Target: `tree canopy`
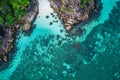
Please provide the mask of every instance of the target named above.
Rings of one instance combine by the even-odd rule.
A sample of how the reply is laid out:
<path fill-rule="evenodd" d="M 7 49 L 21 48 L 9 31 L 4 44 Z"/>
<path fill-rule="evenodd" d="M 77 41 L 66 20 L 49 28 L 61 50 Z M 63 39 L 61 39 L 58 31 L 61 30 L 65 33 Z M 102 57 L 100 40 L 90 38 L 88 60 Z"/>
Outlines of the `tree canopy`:
<path fill-rule="evenodd" d="M 27 14 L 27 8 L 30 4 L 30 0 L 3 0 L 1 1 L 0 2 L 0 24 L 4 24 L 4 25 L 8 26 L 12 24 L 16 21 L 22 16 Z"/>

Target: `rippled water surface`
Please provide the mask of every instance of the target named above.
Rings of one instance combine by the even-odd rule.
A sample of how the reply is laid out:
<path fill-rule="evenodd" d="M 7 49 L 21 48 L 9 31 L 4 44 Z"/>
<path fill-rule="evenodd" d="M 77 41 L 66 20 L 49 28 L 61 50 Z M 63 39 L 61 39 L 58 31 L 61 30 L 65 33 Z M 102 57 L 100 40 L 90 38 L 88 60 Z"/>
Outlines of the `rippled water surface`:
<path fill-rule="evenodd" d="M 83 27 L 85 30 L 82 35 L 78 36 L 71 36 L 73 37 L 66 36 L 67 34 L 64 30 L 63 25 L 56 14 L 53 11 L 50 7 L 49 2 L 46 0 L 39 0 L 40 5 L 39 6 L 39 13 L 34 23 L 36 26 L 31 35 L 27 36 L 23 33 L 21 31 L 19 35 L 17 35 L 16 44 L 17 51 L 14 54 L 14 56 L 8 67 L 1 71 L 0 72 L 0 80 L 120 80 L 120 41 L 120 0 L 102 0 L 100 1 L 104 4 L 103 5 L 100 15 L 97 20 L 93 20 L 88 24 L 84 25 Z M 55 22 L 51 25 L 48 25 L 53 21 Z M 50 16 L 47 20 L 46 16 Z"/>

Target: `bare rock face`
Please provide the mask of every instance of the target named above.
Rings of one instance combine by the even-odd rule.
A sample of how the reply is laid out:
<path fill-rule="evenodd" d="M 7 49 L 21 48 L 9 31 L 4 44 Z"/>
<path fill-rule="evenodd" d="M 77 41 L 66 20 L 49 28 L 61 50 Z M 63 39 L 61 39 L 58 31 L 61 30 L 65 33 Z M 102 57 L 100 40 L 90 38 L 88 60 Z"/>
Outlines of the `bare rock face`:
<path fill-rule="evenodd" d="M 24 23 L 23 28 L 22 26 L 23 30 L 27 31 L 30 30 L 32 22 L 33 22 L 37 15 L 39 11 L 39 7 L 38 4 L 39 6 L 38 0 L 30 0 L 32 1 L 30 6 L 28 8 L 28 15 L 23 17 L 22 19 L 22 23 Z"/>
<path fill-rule="evenodd" d="M 24 23 L 23 30 L 27 31 L 30 30 L 31 25 L 28 23 L 26 23 L 25 25 Z"/>
<path fill-rule="evenodd" d="M 4 62 L 7 62 L 8 61 L 8 57 L 6 56 L 3 57 Z"/>
<path fill-rule="evenodd" d="M 63 22 L 65 26 L 66 30 L 69 30 L 75 26 L 76 24 L 82 22 L 80 21 L 84 21 L 88 19 L 89 17 L 90 14 L 91 16 L 91 11 L 93 10 L 95 5 L 94 0 L 49 0 L 51 4 L 51 6 L 58 15 Z"/>

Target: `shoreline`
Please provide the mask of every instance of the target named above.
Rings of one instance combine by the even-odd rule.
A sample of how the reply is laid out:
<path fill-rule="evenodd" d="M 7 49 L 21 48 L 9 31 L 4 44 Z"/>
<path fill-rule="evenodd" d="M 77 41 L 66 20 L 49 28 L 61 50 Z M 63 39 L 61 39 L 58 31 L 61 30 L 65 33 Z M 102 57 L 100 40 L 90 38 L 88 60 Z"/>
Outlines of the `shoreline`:
<path fill-rule="evenodd" d="M 22 28 L 23 32 L 27 32 L 31 30 L 31 28 L 35 27 L 32 25 L 35 19 L 36 18 L 39 11 L 39 5 L 38 0 L 31 0 L 30 6 L 27 8 L 28 14 L 27 16 L 20 17 L 22 18 L 20 19 L 15 23 L 7 29 L 5 29 L 5 37 L 3 38 L 2 47 L 0 51 L 0 65 L 2 65 L 2 63 L 7 62 L 9 61 L 9 57 L 8 57 L 11 53 L 15 47 L 14 45 L 15 41 L 15 39 L 18 29 Z"/>
<path fill-rule="evenodd" d="M 94 5 L 95 3 L 94 8 L 91 12 L 88 19 L 84 21 L 82 21 L 78 23 L 76 23 L 72 29 L 68 30 L 67 31 L 64 24 L 66 23 L 60 18 L 60 13 L 59 15 L 55 10 L 57 9 L 55 9 L 51 6 L 52 9 L 57 13 L 59 17 L 59 18 L 63 24 L 64 26 L 65 31 L 67 32 L 68 36 L 81 36 L 83 34 L 84 30 L 83 26 L 87 24 L 88 24 L 94 20 L 97 20 L 99 16 L 102 9 L 102 2 L 100 1 L 94 0 Z M 50 3 L 50 0 L 49 1 Z"/>
<path fill-rule="evenodd" d="M 80 7 L 81 4 L 82 6 L 81 1 L 74 1 L 70 3 L 71 2 L 67 2 L 63 3 L 61 0 L 61 2 L 59 1 L 55 1 L 49 0 L 51 7 L 58 15 L 60 20 L 62 20 L 63 23 L 66 30 L 69 31 L 77 25 L 75 24 L 78 24 L 82 22 L 87 20 L 88 18 L 89 20 L 89 16 L 93 15 L 91 13 L 94 9 L 95 5 L 94 1 L 95 2 L 94 0 L 88 1 L 89 5 L 88 5 L 83 8 Z M 66 8 L 67 5 L 67 9 L 73 11 L 71 13 L 66 10 L 63 11 L 62 9 Z M 74 4 L 73 3 L 73 2 L 77 4 L 76 5 Z"/>
<path fill-rule="evenodd" d="M 95 7 L 91 14 L 87 20 L 79 23 L 75 25 L 76 26 L 69 31 L 66 32 L 70 35 L 69 36 L 81 36 L 82 35 L 85 30 L 84 31 L 84 26 L 87 24 L 89 24 L 93 21 L 97 20 L 99 16 L 103 6 L 102 7 L 102 2 L 100 1 L 94 0 L 95 2 Z M 80 31 L 81 31 L 81 32 L 80 33 Z M 81 34 L 81 35 L 80 35 L 80 34 Z"/>

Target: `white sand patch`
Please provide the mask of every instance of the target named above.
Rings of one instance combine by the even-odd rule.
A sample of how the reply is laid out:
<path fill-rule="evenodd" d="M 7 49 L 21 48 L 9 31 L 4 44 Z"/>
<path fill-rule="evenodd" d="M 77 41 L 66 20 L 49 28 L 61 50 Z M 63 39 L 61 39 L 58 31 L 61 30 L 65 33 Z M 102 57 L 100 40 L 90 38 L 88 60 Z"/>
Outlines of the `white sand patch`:
<path fill-rule="evenodd" d="M 64 29 L 64 28 L 62 24 L 61 25 L 61 21 L 58 17 L 56 13 L 55 14 L 53 10 L 50 6 L 50 4 L 48 0 L 39 0 L 39 10 L 40 8 L 38 16 L 35 22 L 33 23 L 36 24 L 37 28 L 36 26 L 37 30 L 38 28 L 45 29 L 51 32 L 56 35 L 57 34 L 62 35 L 60 36 L 64 36 L 65 33 L 61 33 L 60 30 L 61 29 L 65 30 Z M 54 13 L 55 17 L 52 17 L 51 13 Z M 52 22 L 54 21 L 55 21 L 58 20 L 58 22 Z M 46 18 L 46 16 L 49 16 L 49 18 Z M 51 21 L 52 23 L 52 25 L 50 25 L 50 23 Z M 57 19 L 54 18 L 57 17 Z"/>

